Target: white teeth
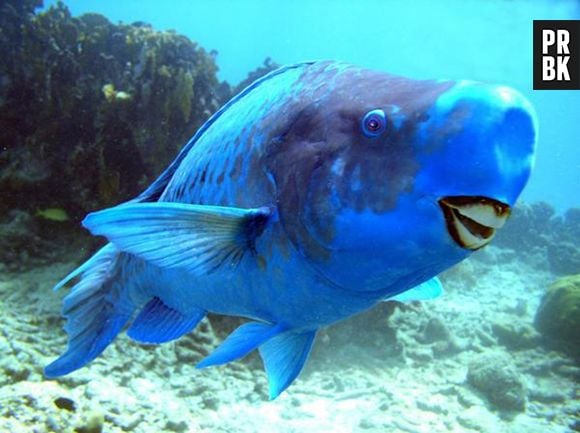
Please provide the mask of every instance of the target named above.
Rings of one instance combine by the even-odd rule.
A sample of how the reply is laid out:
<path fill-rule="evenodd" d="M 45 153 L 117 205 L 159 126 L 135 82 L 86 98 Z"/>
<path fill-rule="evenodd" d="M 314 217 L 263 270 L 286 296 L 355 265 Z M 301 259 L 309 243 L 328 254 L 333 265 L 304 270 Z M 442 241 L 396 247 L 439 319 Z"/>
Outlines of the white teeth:
<path fill-rule="evenodd" d="M 454 219 L 454 224 L 457 231 L 457 234 L 461 242 L 465 247 L 469 249 L 474 250 L 478 249 L 488 244 L 491 240 L 495 234 L 495 230 L 490 237 L 484 238 L 479 237 L 471 233 L 458 219 Z"/>
<path fill-rule="evenodd" d="M 501 228 L 506 221 L 509 214 L 497 209 L 491 204 L 476 203 L 470 205 L 452 206 L 457 212 L 481 225 L 492 228 L 497 229 Z"/>
<path fill-rule="evenodd" d="M 460 197 L 444 197 L 438 201 L 443 211 L 448 231 L 450 235 L 459 246 L 472 250 L 476 250 L 481 248 L 488 244 L 494 236 L 497 229 L 501 228 L 509 216 L 510 212 L 509 206 L 495 200 L 482 197 L 473 197 L 464 196 Z"/>

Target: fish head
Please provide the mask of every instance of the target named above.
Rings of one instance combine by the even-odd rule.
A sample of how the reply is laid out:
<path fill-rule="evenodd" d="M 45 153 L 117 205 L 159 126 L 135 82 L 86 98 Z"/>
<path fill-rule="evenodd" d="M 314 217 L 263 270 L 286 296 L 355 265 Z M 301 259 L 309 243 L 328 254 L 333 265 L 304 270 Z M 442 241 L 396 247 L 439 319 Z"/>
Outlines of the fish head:
<path fill-rule="evenodd" d="M 489 243 L 496 231 L 502 227 L 529 177 L 533 165 L 537 125 L 533 108 L 523 96 L 509 87 L 463 81 L 419 81 L 358 69 L 346 68 L 327 78 L 328 90 L 299 111 L 283 134 L 277 135 L 276 164 L 270 164 L 276 182 L 281 220 L 293 243 L 325 278 L 346 289 L 364 291 L 400 292 L 436 275 Z"/>

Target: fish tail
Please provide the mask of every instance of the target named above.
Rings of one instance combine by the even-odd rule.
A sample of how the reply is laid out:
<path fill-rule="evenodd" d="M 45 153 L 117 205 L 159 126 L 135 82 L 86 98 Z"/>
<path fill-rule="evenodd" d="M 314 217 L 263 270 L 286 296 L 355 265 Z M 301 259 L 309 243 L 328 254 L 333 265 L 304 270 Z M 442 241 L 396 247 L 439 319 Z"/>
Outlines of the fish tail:
<path fill-rule="evenodd" d="M 51 378 L 67 374 L 80 368 L 98 356 L 114 339 L 131 317 L 134 307 L 128 297 L 124 285 L 123 278 L 119 278 L 120 272 L 119 260 L 120 252 L 111 244 L 107 244 L 82 265 L 66 277 L 55 286 L 55 291 L 75 278 L 80 277 L 79 281 L 73 286 L 70 292 L 63 300 L 62 314 L 67 320 L 64 328 L 68 335 L 68 348 L 60 357 L 46 367 L 44 371 L 46 376 Z"/>

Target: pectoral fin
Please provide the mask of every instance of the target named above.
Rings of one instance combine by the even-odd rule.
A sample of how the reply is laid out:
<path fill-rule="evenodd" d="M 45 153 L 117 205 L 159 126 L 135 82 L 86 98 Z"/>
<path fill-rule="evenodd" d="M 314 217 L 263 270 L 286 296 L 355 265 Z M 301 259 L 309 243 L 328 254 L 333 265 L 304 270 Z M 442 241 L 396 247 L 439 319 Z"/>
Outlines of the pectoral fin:
<path fill-rule="evenodd" d="M 255 251 L 255 239 L 261 235 L 274 212 L 273 208 L 267 207 L 248 209 L 163 202 L 153 203 L 131 203 L 89 214 L 82 224 L 95 235 L 103 235 L 120 250 L 135 255 L 160 267 L 169 268 L 180 267 L 197 274 L 209 273 L 224 265 L 236 265 L 247 251 Z"/>
<path fill-rule="evenodd" d="M 399 294 L 398 295 L 386 298 L 385 301 L 396 301 L 406 303 L 416 301 L 430 300 L 438 298 L 443 292 L 443 287 L 439 278 L 435 277 L 426 281 L 419 285 Z"/>

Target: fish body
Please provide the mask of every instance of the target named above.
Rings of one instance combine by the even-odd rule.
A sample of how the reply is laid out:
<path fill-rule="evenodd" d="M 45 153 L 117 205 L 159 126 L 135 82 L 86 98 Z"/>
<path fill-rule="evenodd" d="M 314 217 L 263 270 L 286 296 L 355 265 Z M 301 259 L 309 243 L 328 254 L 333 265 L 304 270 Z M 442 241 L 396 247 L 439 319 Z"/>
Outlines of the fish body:
<path fill-rule="evenodd" d="M 503 224 L 528 179 L 533 163 L 537 128 L 532 106 L 511 88 L 464 81 L 412 80 L 337 62 L 308 62 L 279 69 L 249 86 L 207 121 L 160 177 L 133 201 L 86 216 L 83 223 L 94 235 L 103 235 L 111 242 L 56 286 L 81 277 L 63 302 L 69 341 L 68 351 L 44 370 L 49 377 L 70 373 L 96 357 L 128 323 L 128 336 L 148 344 L 174 340 L 192 330 L 208 312 L 250 318 L 201 363 L 200 367 L 226 363 L 259 349 L 268 375 L 273 399 L 297 377 L 307 358 L 317 330 L 390 299 L 410 300 L 432 298 L 442 291 L 436 275 L 486 245 Z"/>

